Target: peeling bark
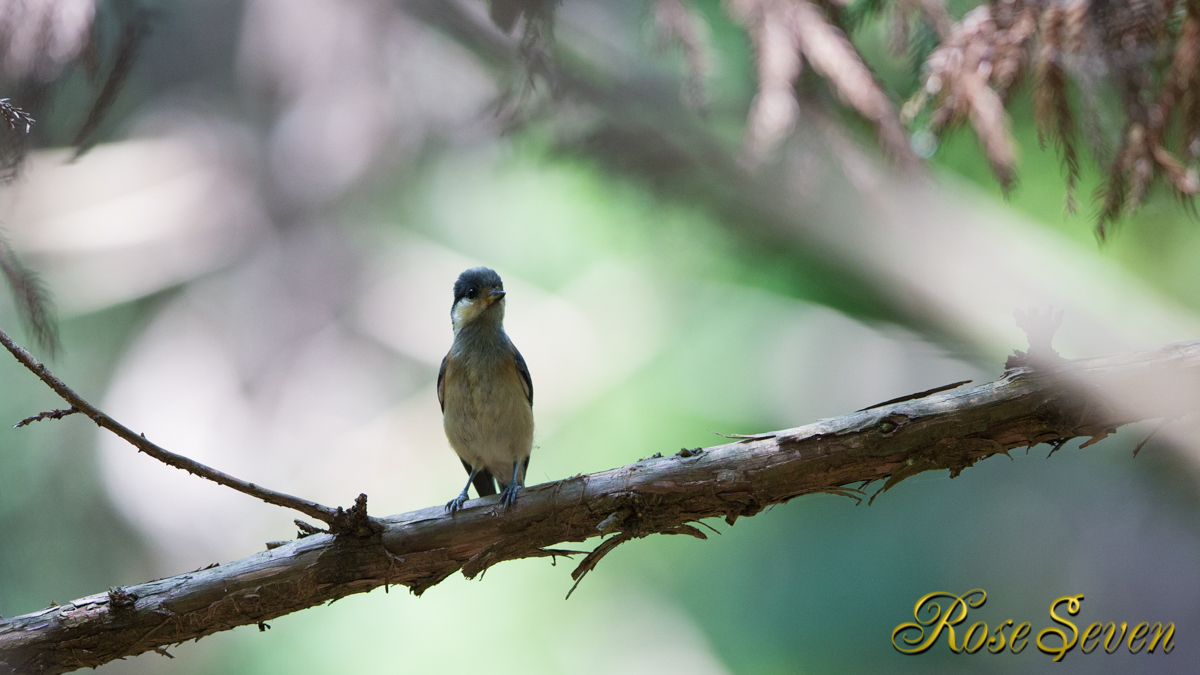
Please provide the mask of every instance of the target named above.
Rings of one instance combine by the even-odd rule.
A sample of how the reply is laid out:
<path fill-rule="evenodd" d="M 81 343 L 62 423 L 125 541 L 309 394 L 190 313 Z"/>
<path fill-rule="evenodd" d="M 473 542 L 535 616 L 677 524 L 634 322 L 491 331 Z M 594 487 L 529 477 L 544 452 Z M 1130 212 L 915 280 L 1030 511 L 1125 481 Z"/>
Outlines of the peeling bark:
<path fill-rule="evenodd" d="M 1009 371 L 999 380 L 972 388 L 936 393 L 704 449 L 684 450 L 672 456 L 649 458 L 612 470 L 524 488 L 512 510 L 499 512 L 496 497 L 473 500 L 452 517 L 440 506 L 377 520 L 383 530 L 370 536 L 316 534 L 227 564 L 88 597 L 28 615 L 0 621 L 0 672 L 50 674 L 93 666 L 239 626 L 253 624 L 379 586 L 404 585 L 417 595 L 458 571 L 471 578 L 503 560 L 565 554 L 549 546 L 615 533 L 582 562 L 573 577 L 579 578 L 618 543 L 656 533 L 705 535 L 688 523 L 719 516 L 729 523 L 800 495 L 824 492 L 847 495 L 862 494 L 848 485 L 884 480 L 883 490 L 922 471 L 948 469 L 953 477 L 982 458 L 1039 443 L 1061 444 L 1072 438 L 1099 438 L 1125 424 L 1146 419 L 1175 417 L 1193 410 L 1200 397 L 1200 340 L 1135 354 L 1070 361 Z"/>

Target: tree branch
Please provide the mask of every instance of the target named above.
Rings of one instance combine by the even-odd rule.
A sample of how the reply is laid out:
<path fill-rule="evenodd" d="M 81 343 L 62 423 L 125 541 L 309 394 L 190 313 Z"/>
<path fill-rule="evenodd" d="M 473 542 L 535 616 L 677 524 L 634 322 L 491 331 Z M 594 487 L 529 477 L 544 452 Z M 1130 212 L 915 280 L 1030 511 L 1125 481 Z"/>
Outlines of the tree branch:
<path fill-rule="evenodd" d="M 451 516 L 440 506 L 378 520 L 382 530 L 369 537 L 314 535 L 224 565 L 112 591 L 0 622 L 0 672 L 63 673 L 244 625 L 250 625 L 352 594 L 398 583 L 418 595 L 459 570 L 469 578 L 504 560 L 562 555 L 553 545 L 616 533 L 582 561 L 574 576 L 578 579 L 618 543 L 656 533 L 705 535 L 687 523 L 721 516 L 729 523 L 800 495 L 824 492 L 854 494 L 846 485 L 884 480 L 882 491 L 923 470 L 949 469 L 952 477 L 981 459 L 1019 447 L 1083 437 L 1098 440 L 1122 425 L 1141 420 L 1187 414 L 1200 398 L 1200 340 L 1144 352 L 1013 369 L 996 382 L 894 403 L 718 446 L 653 457 L 609 471 L 573 477 L 524 489 L 512 510 L 499 512 L 495 496 L 468 502 L 465 509 Z"/>
<path fill-rule="evenodd" d="M 54 375 L 30 353 L 12 340 L 4 331 L 0 329 L 0 343 L 24 366 L 32 372 L 64 400 L 73 406 L 74 410 L 39 414 L 20 422 L 15 426 L 23 426 L 31 422 L 48 417 L 58 419 L 72 412 L 80 412 L 93 420 L 97 425 L 110 431 L 131 444 L 140 451 L 170 466 L 180 469 L 274 505 L 290 508 L 327 523 L 333 532 L 355 531 L 369 536 L 372 524 L 365 511 L 365 496 L 361 495 L 355 506 L 348 510 L 336 509 L 250 483 L 160 447 L 121 424 L 85 400 Z"/>

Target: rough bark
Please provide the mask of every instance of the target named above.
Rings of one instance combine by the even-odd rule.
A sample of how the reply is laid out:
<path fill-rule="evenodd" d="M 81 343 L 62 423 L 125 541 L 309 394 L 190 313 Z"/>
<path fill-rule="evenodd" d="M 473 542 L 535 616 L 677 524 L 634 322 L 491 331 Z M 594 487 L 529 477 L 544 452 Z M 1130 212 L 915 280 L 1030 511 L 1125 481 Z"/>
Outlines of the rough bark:
<path fill-rule="evenodd" d="M 855 495 L 854 483 L 882 481 L 884 490 L 909 476 L 928 470 L 949 469 L 953 477 L 979 460 L 1014 448 L 1081 437 L 1100 439 L 1121 425 L 1144 419 L 1174 417 L 1192 411 L 1200 397 L 1200 340 L 1140 353 L 1016 368 L 992 383 L 892 403 L 799 427 L 740 439 L 727 444 L 646 459 L 612 470 L 523 488 L 513 509 L 499 513 L 495 496 L 473 501 L 452 517 L 440 506 L 377 520 L 383 530 L 371 536 L 315 534 L 238 561 L 166 579 L 115 590 L 0 622 L 0 672 L 62 673 L 287 614 L 334 599 L 388 585 L 404 585 L 417 595 L 459 570 L 470 578 L 505 560 L 562 554 L 550 546 L 614 533 L 582 561 L 573 576 L 580 577 L 618 543 L 655 533 L 705 535 L 689 523 L 720 516 L 728 523 L 804 494 L 823 492 Z"/>

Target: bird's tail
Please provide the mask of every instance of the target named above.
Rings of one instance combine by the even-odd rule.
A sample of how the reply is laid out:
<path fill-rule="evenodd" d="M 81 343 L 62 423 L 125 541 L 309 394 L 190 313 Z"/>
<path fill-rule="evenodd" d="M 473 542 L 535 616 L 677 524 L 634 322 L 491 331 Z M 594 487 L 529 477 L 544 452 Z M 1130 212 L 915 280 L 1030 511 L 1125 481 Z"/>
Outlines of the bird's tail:
<path fill-rule="evenodd" d="M 473 480 L 473 484 L 479 496 L 483 497 L 496 494 L 497 493 L 493 477 L 489 470 L 485 469 L 481 469 L 475 476 Z"/>

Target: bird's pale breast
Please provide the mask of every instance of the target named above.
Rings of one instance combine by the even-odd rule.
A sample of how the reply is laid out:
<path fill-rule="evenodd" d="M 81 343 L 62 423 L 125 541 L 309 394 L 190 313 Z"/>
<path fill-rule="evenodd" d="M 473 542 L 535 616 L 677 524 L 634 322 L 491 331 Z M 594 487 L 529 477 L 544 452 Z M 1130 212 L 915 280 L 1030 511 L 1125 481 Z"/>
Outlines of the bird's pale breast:
<path fill-rule="evenodd" d="M 451 445 L 460 458 L 474 466 L 487 468 L 503 485 L 512 477 L 513 461 L 523 461 L 530 454 L 533 432 L 532 409 L 526 397 L 525 387 L 512 355 L 499 353 L 492 358 L 467 358 L 452 351 L 447 360 L 444 390 L 444 427 Z M 524 470 L 521 466 L 519 478 L 523 484 Z"/>

